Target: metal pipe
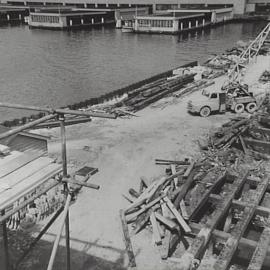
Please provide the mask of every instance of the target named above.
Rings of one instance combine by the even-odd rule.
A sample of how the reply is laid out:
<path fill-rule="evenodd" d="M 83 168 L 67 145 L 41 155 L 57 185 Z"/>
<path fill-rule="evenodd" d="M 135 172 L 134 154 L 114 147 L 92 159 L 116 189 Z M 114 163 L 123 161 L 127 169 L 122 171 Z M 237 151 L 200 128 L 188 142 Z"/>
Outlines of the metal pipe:
<path fill-rule="evenodd" d="M 0 135 L 0 139 L 2 139 L 18 133 L 22 131 L 30 128 L 36 125 L 46 121 L 52 119 L 56 117 L 56 114 L 50 114 L 31 122 L 19 127 L 13 129 L 8 131 L 1 134 Z"/>
<path fill-rule="evenodd" d="M 66 178 L 67 178 L 67 166 L 66 147 L 66 141 L 65 122 L 65 118 L 64 114 L 60 114 L 62 115 L 59 115 L 59 119 L 61 132 L 61 136 L 62 154 L 62 159 L 63 173 L 63 177 Z M 66 247 L 67 259 L 66 257 L 67 263 L 67 270 L 70 270 L 70 244 L 69 225 L 69 213 L 68 209 L 66 214 L 65 221 L 65 229 L 66 243 Z M 67 183 L 64 183 L 64 189 L 68 197 L 69 196 L 71 196 L 68 193 L 68 187 Z"/>
<path fill-rule="evenodd" d="M 2 221 L 3 237 L 4 252 L 5 256 L 5 270 L 9 270 L 10 268 L 9 262 L 9 258 L 8 241 L 8 237 L 7 232 L 6 221 L 4 221 L 6 220 Z M 2 213 L 0 214 L 4 215 L 5 211 L 6 210 L 2 210 Z"/>
<path fill-rule="evenodd" d="M 35 246 L 37 243 L 47 231 L 53 223 L 58 217 L 62 212 L 64 208 L 61 206 L 50 220 L 42 229 L 38 235 L 30 245 L 29 247 L 22 255 L 18 260 L 16 263 L 15 268 L 16 269 L 18 269 L 18 267 L 23 260 Z"/>
<path fill-rule="evenodd" d="M 71 200 L 71 194 L 68 194 L 67 198 L 63 212 L 63 216 L 60 224 L 60 229 L 57 234 L 54 243 L 51 255 L 47 268 L 47 270 L 52 270 L 56 254 L 60 240 L 63 228 L 65 224 L 67 214 L 69 209 L 69 205 Z"/>
<path fill-rule="evenodd" d="M 4 107 L 11 108 L 27 110 L 41 111 L 51 113 L 68 114 L 84 116 L 96 117 L 105 118 L 109 118 L 114 119 L 117 117 L 116 114 L 101 113 L 91 112 L 86 112 L 77 110 L 61 109 L 56 109 L 45 107 L 32 106 L 16 104 L 6 103 L 0 102 L 0 107 Z"/>

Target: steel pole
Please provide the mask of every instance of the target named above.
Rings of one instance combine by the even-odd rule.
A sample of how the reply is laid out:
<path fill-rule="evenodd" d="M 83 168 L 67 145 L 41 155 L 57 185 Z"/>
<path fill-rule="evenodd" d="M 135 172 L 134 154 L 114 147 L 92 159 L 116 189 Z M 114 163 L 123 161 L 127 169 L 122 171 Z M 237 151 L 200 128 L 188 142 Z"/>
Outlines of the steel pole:
<path fill-rule="evenodd" d="M 59 117 L 61 132 L 62 155 L 63 177 L 66 178 L 67 178 L 67 163 L 66 144 L 66 138 L 65 125 L 65 121 L 64 114 L 60 114 Z M 65 221 L 65 227 L 66 247 L 66 253 L 67 259 L 66 257 L 67 265 L 67 270 L 70 270 L 70 241 L 69 222 L 69 211 L 67 210 Z M 64 189 L 67 197 L 66 198 L 67 200 L 69 195 L 70 196 L 68 193 L 68 184 L 66 183 L 64 183 Z"/>
<path fill-rule="evenodd" d="M 55 118 L 57 116 L 54 114 L 49 114 L 39 119 L 18 127 L 10 130 L 1 134 L 0 135 L 0 139 L 2 139 L 18 133 L 30 128 L 36 125 L 51 119 Z"/>
<path fill-rule="evenodd" d="M 73 110 L 65 109 L 56 109 L 45 107 L 32 106 L 24 105 L 17 104 L 7 103 L 0 102 L 0 107 L 4 107 L 11 108 L 27 110 L 40 111 L 46 112 L 49 113 L 68 114 L 75 115 L 95 117 L 106 118 L 114 119 L 118 116 L 114 115 L 116 114 L 102 113 L 87 111 Z"/>
<path fill-rule="evenodd" d="M 10 269 L 9 258 L 9 254 L 8 241 L 7 228 L 6 224 L 6 220 L 4 220 L 2 221 L 3 237 L 4 252 L 5 258 L 5 270 L 9 270 Z M 2 210 L 1 213 L 1 215 L 4 215 L 5 214 L 5 210 Z"/>
<path fill-rule="evenodd" d="M 52 270 L 56 254 L 61 237 L 62 231 L 65 224 L 66 216 L 68 212 L 69 206 L 71 200 L 71 196 L 72 195 L 68 194 L 67 199 L 65 203 L 65 207 L 64 207 L 62 220 L 60 224 L 60 229 L 57 234 L 54 243 L 50 259 L 48 265 L 47 270 Z"/>

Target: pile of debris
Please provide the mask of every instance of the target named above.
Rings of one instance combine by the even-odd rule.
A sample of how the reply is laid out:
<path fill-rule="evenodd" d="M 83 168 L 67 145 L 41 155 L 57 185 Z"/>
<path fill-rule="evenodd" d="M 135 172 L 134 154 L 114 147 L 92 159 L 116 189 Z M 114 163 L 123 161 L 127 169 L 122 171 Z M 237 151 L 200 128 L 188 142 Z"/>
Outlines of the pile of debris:
<path fill-rule="evenodd" d="M 267 217 L 262 211 L 256 212 L 252 220 L 253 212 L 248 212 L 250 208 L 245 209 L 245 203 L 254 203 L 255 210 L 263 195 L 262 205 L 266 205 L 270 196 L 264 195 L 269 184 L 266 175 L 267 165 L 264 161 L 270 158 L 270 116 L 265 110 L 269 104 L 269 98 L 265 98 L 258 112 L 248 117 L 236 117 L 232 119 L 210 135 L 207 145 L 200 145 L 202 150 L 202 157 L 196 161 L 191 159 L 175 160 L 156 159 L 156 165 L 166 165 L 166 176 L 159 177 L 150 183 L 141 177 L 140 186 L 138 191 L 132 188 L 129 191 L 130 196 L 123 195 L 131 204 L 124 210 L 120 211 L 125 243 L 129 258 L 130 266 L 136 266 L 135 258 L 132 247 L 131 237 L 146 229 L 152 233 L 155 246 L 159 252 L 162 259 L 185 265 L 200 263 L 204 265 L 204 261 L 195 260 L 199 254 L 203 255 L 208 246 L 208 241 L 203 241 L 202 234 L 209 240 L 212 234 L 228 239 L 235 237 L 237 246 L 249 223 L 263 229 L 267 222 Z M 212 255 L 225 256 L 223 250 L 227 250 L 226 242 L 215 241 Z M 234 199 L 240 188 L 242 197 L 238 200 Z M 234 253 L 232 248 L 230 257 L 224 257 L 224 261 L 230 261 Z M 233 206 L 240 205 L 229 212 L 228 210 L 233 201 Z M 220 229 L 216 229 L 220 221 L 223 224 Z M 190 269 L 188 265 L 182 269 Z M 255 193 L 254 185 L 258 186 Z M 256 258 L 259 254 L 253 253 Z"/>
<path fill-rule="evenodd" d="M 208 60 L 205 64 L 205 66 L 209 67 L 213 69 L 220 69 L 226 72 L 239 60 L 239 57 L 232 54 L 223 54 L 214 57 Z"/>
<path fill-rule="evenodd" d="M 130 260 L 130 266 L 135 266 L 135 260 L 132 248 L 129 232 L 129 223 L 132 230 L 131 235 L 135 235 L 145 228 L 149 228 L 152 232 L 155 245 L 158 249 L 162 259 L 168 259 L 172 260 L 171 255 L 181 251 L 180 238 L 184 242 L 183 235 L 192 235 L 193 223 L 203 204 L 213 192 L 226 177 L 228 171 L 236 175 L 239 170 L 239 166 L 242 161 L 238 150 L 228 150 L 223 152 L 213 154 L 196 162 L 189 159 L 178 161 L 160 159 L 156 159 L 156 165 L 166 165 L 170 168 L 166 169 L 167 176 L 159 178 L 154 181 L 150 184 L 146 183 L 145 179 L 141 179 L 139 191 L 132 189 L 129 190 L 130 197 L 123 195 L 131 204 L 124 211 L 120 211 L 124 234 L 124 237 Z"/>
<path fill-rule="evenodd" d="M 265 83 L 270 82 L 270 71 L 266 71 L 268 70 L 264 71 L 259 80 L 260 83 Z"/>
<path fill-rule="evenodd" d="M 171 79 L 170 78 L 166 79 L 160 79 L 152 83 L 143 86 L 139 88 L 129 92 L 127 97 L 115 106 L 124 107 L 129 111 L 136 111 L 140 110 L 144 108 L 150 104 L 180 89 L 185 85 L 194 81 L 195 74 L 186 74 L 181 76 L 177 76 Z"/>

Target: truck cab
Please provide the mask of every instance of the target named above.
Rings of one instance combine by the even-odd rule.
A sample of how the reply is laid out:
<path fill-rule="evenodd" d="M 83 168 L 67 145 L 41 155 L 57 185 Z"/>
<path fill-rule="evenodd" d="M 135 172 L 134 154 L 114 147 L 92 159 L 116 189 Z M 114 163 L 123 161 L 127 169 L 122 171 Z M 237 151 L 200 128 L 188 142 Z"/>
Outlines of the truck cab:
<path fill-rule="evenodd" d="M 187 107 L 188 111 L 192 113 L 199 113 L 202 117 L 206 117 L 210 115 L 210 113 L 215 111 L 224 112 L 226 111 L 226 93 L 221 91 L 209 91 L 205 89 L 202 91 L 202 95 L 200 99 L 201 100 L 190 100 Z"/>

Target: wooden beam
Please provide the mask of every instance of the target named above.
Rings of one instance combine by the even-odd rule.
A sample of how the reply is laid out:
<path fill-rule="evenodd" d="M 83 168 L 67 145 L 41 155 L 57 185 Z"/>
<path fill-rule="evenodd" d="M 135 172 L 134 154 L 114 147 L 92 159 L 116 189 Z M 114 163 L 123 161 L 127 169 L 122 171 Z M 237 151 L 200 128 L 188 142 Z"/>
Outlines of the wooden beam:
<path fill-rule="evenodd" d="M 149 185 L 139 197 L 125 210 L 126 215 L 127 214 L 133 209 L 138 207 L 147 201 L 148 198 L 149 200 L 149 192 L 151 192 L 151 190 L 157 187 L 157 185 L 161 186 L 167 182 L 171 181 L 176 177 L 182 174 L 182 172 L 181 171 L 166 178 L 162 178 L 160 181 L 156 181 Z"/>
<path fill-rule="evenodd" d="M 257 207 L 261 200 L 265 192 L 268 185 L 268 179 L 267 177 L 259 183 L 256 190 L 248 199 L 248 205 L 243 210 L 243 216 L 244 218 L 238 221 L 231 232 L 231 236 L 227 240 L 224 247 L 223 247 L 217 260 L 214 266 L 214 270 L 226 270 L 231 261 L 232 258 L 238 246 L 239 242 L 243 235 L 253 216 L 255 212 L 255 208 Z M 207 265 L 204 267 L 199 267 L 206 270 L 207 270 Z"/>
<path fill-rule="evenodd" d="M 269 228 L 270 221 L 270 217 L 269 219 L 268 217 L 266 226 L 264 229 L 261 235 L 258 243 L 252 257 L 248 267 L 247 270 L 261 270 L 266 257 L 268 248 L 270 243 L 270 226 Z"/>
<path fill-rule="evenodd" d="M 238 177 L 233 183 L 230 191 L 226 193 L 226 198 L 225 195 L 221 201 L 216 205 L 216 209 L 206 223 L 200 230 L 194 240 L 189 247 L 184 253 L 181 258 L 180 269 L 183 270 L 189 270 L 194 260 L 200 258 L 204 253 L 206 249 L 211 236 L 217 225 L 221 219 L 225 214 L 229 208 L 233 199 L 235 196 L 243 186 L 245 184 L 247 175 L 249 175 L 249 172 L 245 172 L 247 173 L 241 177 Z"/>
<path fill-rule="evenodd" d="M 150 221 L 152 226 L 153 232 L 154 242 L 155 240 L 156 245 L 160 245 L 162 242 L 161 237 L 158 226 L 157 221 L 155 215 L 155 214 L 153 211 L 150 215 Z"/>
<path fill-rule="evenodd" d="M 266 141 L 264 141 L 252 139 L 243 138 L 246 145 L 259 152 L 267 154 L 270 154 L 270 142 Z"/>
<path fill-rule="evenodd" d="M 270 208 L 258 205 L 257 207 L 256 205 L 255 214 L 257 214 L 266 217 L 270 216 Z M 248 206 L 248 203 L 246 202 L 235 200 L 233 200 L 232 203 L 232 207 L 235 208 L 241 209 L 241 210 Z M 220 196 L 215 194 L 211 194 L 209 198 L 212 200 L 216 201 L 221 200 L 221 198 Z"/>
<path fill-rule="evenodd" d="M 218 173 L 222 173 L 221 175 L 217 176 L 217 171 L 214 170 L 209 172 L 201 181 L 205 184 L 210 184 L 211 186 L 210 187 L 206 189 L 204 185 L 199 185 L 198 188 L 199 190 L 197 194 L 196 193 L 194 194 L 192 202 L 190 204 L 190 213 L 188 217 L 190 219 L 192 219 L 197 212 L 201 209 L 208 199 L 208 198 L 213 191 L 221 182 L 225 180 L 226 175 L 226 171 L 220 172 L 220 169 L 218 169 Z"/>
<path fill-rule="evenodd" d="M 240 240 L 239 244 L 239 248 L 244 249 L 244 250 L 247 249 L 254 251 L 256 247 L 258 242 L 253 240 L 252 240 L 242 237 Z M 217 239 L 218 240 L 225 241 L 231 236 L 230 233 L 229 233 L 215 229 L 213 232 L 213 237 Z M 203 225 L 196 223 L 190 222 L 189 224 L 192 229 L 192 232 L 197 234 L 203 227 Z M 270 258 L 270 245 L 267 249 L 267 256 L 269 256 Z"/>
<path fill-rule="evenodd" d="M 243 150 L 244 154 L 247 154 L 247 148 L 242 136 L 240 134 L 239 137 Z"/>
<path fill-rule="evenodd" d="M 129 266 L 132 267 L 136 267 L 135 257 L 132 246 L 127 223 L 124 212 L 123 210 L 120 210 L 120 217 L 122 225 L 123 233 L 123 237 L 126 248 L 127 254 L 128 254 L 129 262 Z"/>
<path fill-rule="evenodd" d="M 253 127 L 249 128 L 249 131 L 252 131 L 256 133 L 265 134 L 269 136 L 270 136 L 270 129 L 268 128 L 264 128 L 252 126 Z"/>
<path fill-rule="evenodd" d="M 161 195 L 149 203 L 145 205 L 144 206 L 144 207 L 139 210 L 133 214 L 134 215 L 128 217 L 127 220 L 128 223 L 135 221 L 137 217 L 138 216 L 145 212 L 145 211 L 149 209 L 162 200 L 166 195 L 167 194 L 162 194 L 164 195 Z"/>
<path fill-rule="evenodd" d="M 62 181 L 70 184 L 77 185 L 90 188 L 94 189 L 98 189 L 96 190 L 100 189 L 100 186 L 95 184 L 85 182 L 74 179 L 68 178 L 63 178 Z"/>
<path fill-rule="evenodd" d="M 156 219 L 158 220 L 165 225 L 170 229 L 172 230 L 177 229 L 177 224 L 172 220 L 161 215 L 160 213 L 156 212 L 155 213 Z"/>
<path fill-rule="evenodd" d="M 196 162 L 192 161 L 189 166 L 186 170 L 183 176 L 184 179 L 187 179 L 191 173 L 191 172 L 193 169 L 195 165 L 195 163 Z"/>
<path fill-rule="evenodd" d="M 163 199 L 171 211 L 174 215 L 180 225 L 186 233 L 190 233 L 191 231 L 190 227 L 188 225 L 172 203 L 167 196 L 163 198 Z"/>

